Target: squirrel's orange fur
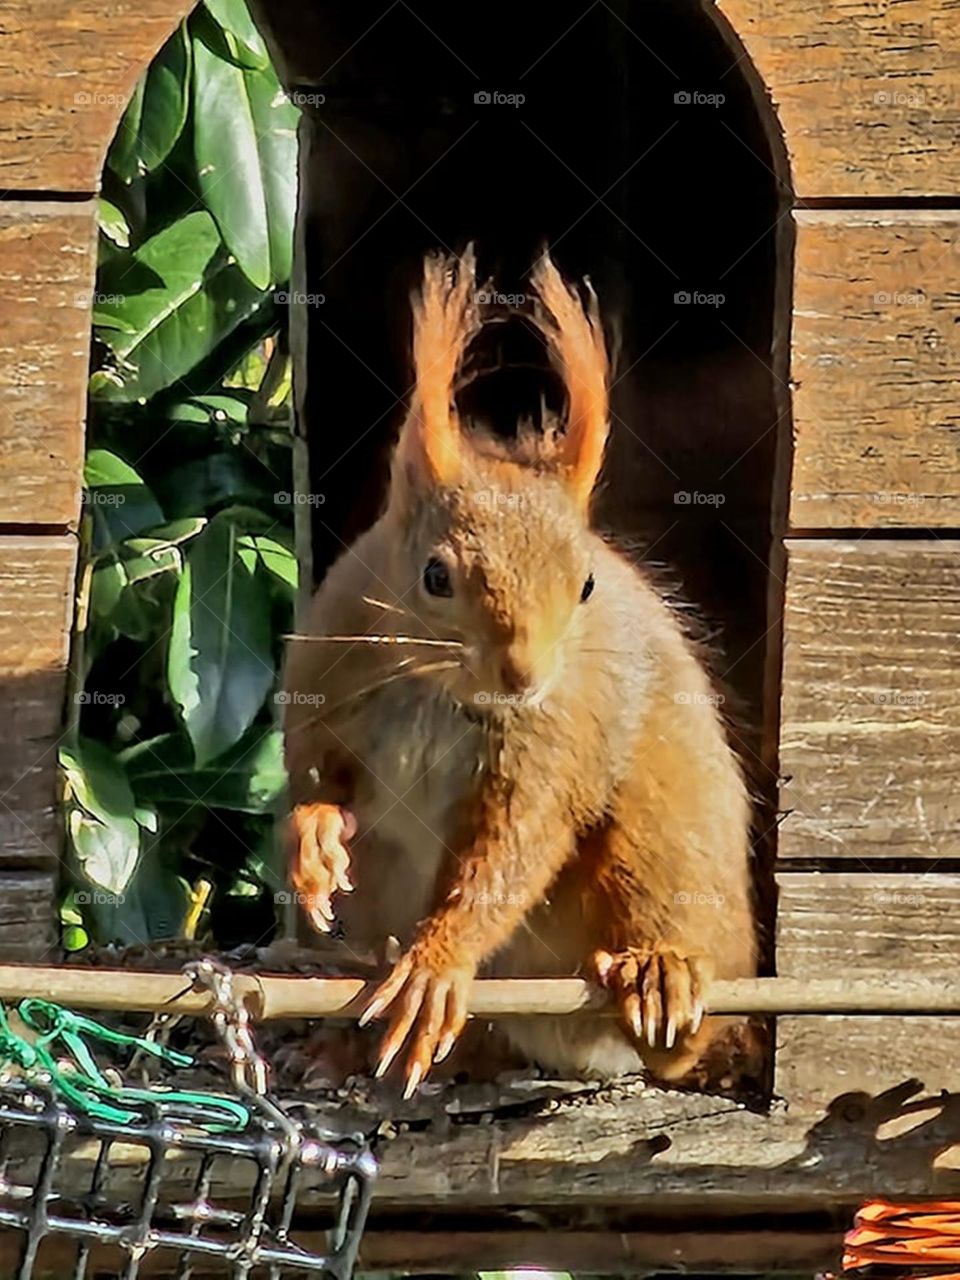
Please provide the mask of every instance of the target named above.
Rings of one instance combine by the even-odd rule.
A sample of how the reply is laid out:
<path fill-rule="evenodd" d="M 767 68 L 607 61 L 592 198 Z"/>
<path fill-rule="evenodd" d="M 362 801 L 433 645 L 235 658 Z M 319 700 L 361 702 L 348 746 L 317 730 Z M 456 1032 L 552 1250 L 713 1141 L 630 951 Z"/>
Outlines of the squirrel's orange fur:
<path fill-rule="evenodd" d="M 546 256 L 534 270 L 535 317 L 569 392 L 568 425 L 527 462 L 471 441 L 458 422 L 451 389 L 466 344 L 478 329 L 472 256 L 456 261 L 429 258 L 415 314 L 415 393 L 398 445 L 387 507 L 379 520 L 335 564 L 311 604 L 304 639 L 291 644 L 287 672 L 286 748 L 298 838 L 295 878 L 314 903 L 318 928 L 331 917 L 331 894 L 346 888 L 347 846 L 354 891 L 335 900 L 348 946 L 381 952 L 390 935 L 406 949 L 372 1004 L 371 1014 L 390 1016 L 381 1068 L 408 1042 L 408 1089 L 449 1049 L 464 1023 L 468 986 L 474 975 L 593 975 L 615 994 L 621 1021 L 513 1018 L 507 1034 L 529 1059 L 554 1069 L 610 1075 L 648 1067 L 665 1079 L 682 1075 L 696 1062 L 720 1027 L 716 1019 L 700 1020 L 709 977 L 752 976 L 757 962 L 748 859 L 750 802 L 726 737 L 710 681 L 667 606 L 641 573 L 588 528 L 586 509 L 601 464 L 608 423 L 606 350 L 594 298 L 586 310 Z M 431 595 L 424 585 L 424 566 L 435 558 L 446 568 L 451 595 Z M 396 643 L 324 642 L 322 636 L 394 636 Z M 351 840 L 331 812 L 333 805 L 357 824 Z"/>

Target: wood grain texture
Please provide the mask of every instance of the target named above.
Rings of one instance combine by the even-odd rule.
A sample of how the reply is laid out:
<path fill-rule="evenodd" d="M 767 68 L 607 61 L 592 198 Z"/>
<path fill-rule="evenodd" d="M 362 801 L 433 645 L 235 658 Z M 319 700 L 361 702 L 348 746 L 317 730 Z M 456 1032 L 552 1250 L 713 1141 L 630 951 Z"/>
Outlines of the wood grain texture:
<path fill-rule="evenodd" d="M 940 858 L 960 855 L 960 546 L 959 541 L 792 541 L 788 541 L 781 720 L 781 806 L 786 812 L 779 834 L 780 858 Z"/>
<path fill-rule="evenodd" d="M 812 1274 L 839 1267 L 843 1228 L 825 1221 L 816 1226 L 771 1223 L 768 1229 L 733 1219 L 717 1224 L 655 1222 L 648 1228 L 570 1230 L 566 1222 L 548 1218 L 538 1225 L 520 1226 L 503 1214 L 501 1229 L 491 1229 L 479 1213 L 474 1219 L 461 1213 L 448 1225 L 431 1230 L 418 1223 L 388 1225 L 379 1230 L 375 1215 L 364 1231 L 358 1262 L 359 1272 L 389 1271 L 422 1275 L 458 1275 L 480 1269 L 542 1269 L 618 1275 L 679 1270 L 703 1273 L 726 1272 Z M 76 1262 L 76 1245 L 55 1233 L 44 1240 L 38 1256 L 38 1273 L 51 1276 L 67 1276 Z M 160 1249 L 145 1251 L 137 1275 L 170 1280 L 172 1256 Z M 0 1275 L 14 1275 L 19 1264 L 21 1240 L 15 1231 L 0 1234 Z M 328 1239 L 317 1218 L 315 1230 L 299 1223 L 293 1236 L 299 1246 L 319 1255 L 327 1253 Z M 91 1275 L 114 1275 L 119 1262 L 118 1251 L 93 1244 L 89 1263 Z M 217 1266 L 197 1256 L 191 1272 L 192 1280 L 219 1280 Z"/>
<path fill-rule="evenodd" d="M 960 123 L 960 32 L 952 0 L 909 0 L 893 5 L 847 3 L 825 4 L 819 0 L 720 0 L 719 9 L 745 48 L 763 82 L 784 133 L 796 193 L 806 197 L 953 195 L 960 182 L 960 156 L 955 145 Z"/>
<path fill-rule="evenodd" d="M 483 1214 L 487 1223 L 521 1205 L 531 1212 L 557 1206 L 568 1213 L 583 1209 L 595 1223 L 612 1212 L 711 1214 L 821 1209 L 832 1211 L 878 1194 L 902 1197 L 960 1193 L 960 1172 L 932 1167 L 947 1130 L 915 1129 L 881 1144 L 875 1129 L 895 1104 L 840 1097 L 824 1113 L 776 1104 L 768 1115 L 749 1110 L 728 1099 L 646 1087 L 634 1081 L 603 1087 L 531 1081 L 527 1090 L 506 1086 L 482 1099 L 463 1086 L 406 1104 L 384 1094 L 376 1107 L 357 1106 L 353 1095 L 336 1109 L 325 1101 L 324 1113 L 335 1126 L 397 1134 L 379 1141 L 380 1174 L 374 1188 L 374 1210 L 410 1214 L 427 1208 L 447 1212 Z M 121 1198 L 141 1186 L 148 1150 L 126 1143 L 112 1154 L 109 1195 Z M 98 1144 L 80 1138 L 70 1143 L 61 1189 L 88 1187 Z M 251 1176 L 233 1159 L 213 1164 L 211 1199 L 236 1201 Z M 189 1195 L 197 1170 L 197 1157 L 180 1149 L 164 1171 L 164 1192 L 171 1197 Z M 321 1177 L 307 1174 L 298 1189 L 298 1213 L 306 1215 L 329 1207 L 329 1192 Z M 927 1105 L 943 1114 L 947 1103 L 933 1098 Z M 948 1122 L 957 1131 L 956 1114 Z"/>
<path fill-rule="evenodd" d="M 960 875 L 932 871 L 873 874 L 866 872 L 783 872 L 778 875 L 777 976 L 815 981 L 842 970 L 847 980 L 869 977 L 944 979 L 960 951 Z"/>
<path fill-rule="evenodd" d="M 85 438 L 84 433 L 90 341 L 90 312 L 95 270 L 95 202 L 73 203 L 0 202 L 0 500 L 4 523 L 75 525 L 78 518 Z"/>
<path fill-rule="evenodd" d="M 0 741 L 0 859 L 20 865 L 57 862 L 61 843 L 60 824 L 55 810 L 57 750 L 63 715 L 64 680 L 73 610 L 75 540 L 68 538 L 12 537 L 0 539 L 0 723 L 5 728 Z"/>
<path fill-rule="evenodd" d="M 960 184 L 960 157 L 954 145 L 960 123 L 960 27 L 950 0 L 908 0 L 895 6 L 823 5 L 817 0 L 723 0 L 722 14 L 746 49 L 773 102 L 786 138 L 796 189 L 803 196 L 951 194 Z M 98 6 L 87 0 L 39 0 L 34 6 L 3 0 L 0 4 L 0 95 L 6 105 L 0 124 L 0 174 L 7 190 L 94 191 L 105 148 L 136 78 L 190 5 L 178 0 L 147 0 L 134 7 L 121 0 Z"/>
<path fill-rule="evenodd" d="M 841 970 L 849 981 L 877 976 L 905 979 L 927 976 L 941 979 L 954 968 L 960 945 L 960 876 L 933 872 L 903 874 L 785 873 L 778 876 L 777 967 L 779 975 L 810 981 Z M 776 1090 L 806 1113 L 833 1108 L 864 1124 L 869 1113 L 876 1119 L 884 1105 L 866 1102 L 886 1094 L 895 1114 L 884 1120 L 881 1136 L 941 1117 L 939 1109 L 910 1104 L 907 1081 L 923 1082 L 916 1097 L 956 1088 L 960 1038 L 960 1018 L 890 1017 L 850 1017 L 812 1018 L 784 1017 L 777 1022 Z M 950 1105 L 953 1116 L 960 1120 L 960 1093 Z M 841 1105 L 834 1101 L 839 1093 L 850 1094 Z M 959 1131 L 951 1135 L 960 1144 Z"/>
<path fill-rule="evenodd" d="M 51 871 L 20 871 L 3 868 L 0 872 L 0 957 L 7 961 L 23 962 L 28 960 L 53 962 L 55 957 L 51 954 L 56 941 L 57 910 L 56 905 L 57 875 Z"/>
<path fill-rule="evenodd" d="M 143 0 L 134 6 L 123 0 L 94 3 L 90 0 L 39 0 L 27 6 L 19 0 L 0 0 L 0 102 L 0 184 L 6 192 L 36 190 L 90 193 L 98 188 L 104 155 L 134 84 L 182 16 L 193 7 L 182 0 Z"/>
<path fill-rule="evenodd" d="M 797 220 L 792 369 L 795 440 L 791 517 L 793 527 L 956 526 L 960 523 L 960 335 L 956 321 L 960 282 L 960 213 L 925 211 L 887 213 L 800 211 Z"/>

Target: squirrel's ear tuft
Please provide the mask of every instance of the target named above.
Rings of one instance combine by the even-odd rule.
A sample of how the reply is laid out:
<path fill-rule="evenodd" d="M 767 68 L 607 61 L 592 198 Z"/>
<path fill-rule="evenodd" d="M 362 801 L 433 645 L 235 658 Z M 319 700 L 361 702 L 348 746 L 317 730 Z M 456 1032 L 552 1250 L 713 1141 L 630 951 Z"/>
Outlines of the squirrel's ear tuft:
<path fill-rule="evenodd" d="M 397 461 L 405 474 L 433 485 L 454 484 L 462 471 L 465 444 L 454 406 L 454 381 L 468 345 L 480 326 L 475 281 L 475 255 L 471 244 L 459 259 L 435 254 L 425 258 L 422 288 L 413 299 L 414 334 L 413 345 L 415 387 L 408 416 L 401 433 Z"/>
<path fill-rule="evenodd" d="M 565 432 L 557 442 L 556 458 L 579 507 L 586 509 L 601 467 L 609 428 L 609 417 L 607 384 L 609 363 L 596 296 L 588 281 L 584 282 L 585 304 L 575 289 L 565 283 L 546 250 L 538 261 L 532 275 L 534 295 L 534 320 L 544 337 L 551 357 L 564 381 L 568 397 L 568 411 Z"/>

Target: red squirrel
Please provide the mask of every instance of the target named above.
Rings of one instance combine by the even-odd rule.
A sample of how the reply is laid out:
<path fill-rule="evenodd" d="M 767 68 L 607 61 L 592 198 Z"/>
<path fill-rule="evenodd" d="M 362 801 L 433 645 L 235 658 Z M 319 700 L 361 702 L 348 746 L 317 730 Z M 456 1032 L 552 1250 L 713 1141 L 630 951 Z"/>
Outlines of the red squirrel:
<path fill-rule="evenodd" d="M 609 428 L 607 352 L 596 297 L 568 285 L 546 254 L 533 270 L 533 317 L 568 394 L 565 422 L 507 444 L 464 428 L 452 391 L 468 345 L 481 327 L 472 251 L 460 259 L 428 257 L 414 311 L 415 388 L 397 446 L 384 513 L 330 569 L 287 656 L 285 740 L 293 806 L 293 879 L 316 929 L 326 931 L 337 912 L 347 945 L 381 953 L 392 935 L 404 948 L 361 1019 L 388 1018 L 378 1074 L 405 1048 L 406 1094 L 449 1052 L 466 1022 L 470 984 L 477 973 L 505 976 L 587 975 L 612 993 L 620 1019 L 511 1019 L 507 1034 L 524 1058 L 548 1068 L 609 1077 L 646 1068 L 659 1079 L 678 1079 L 698 1062 L 724 1023 L 704 1015 L 710 977 L 753 976 L 758 962 L 749 868 L 750 802 L 707 675 L 673 613 L 644 575 L 589 527 L 589 507 Z"/>

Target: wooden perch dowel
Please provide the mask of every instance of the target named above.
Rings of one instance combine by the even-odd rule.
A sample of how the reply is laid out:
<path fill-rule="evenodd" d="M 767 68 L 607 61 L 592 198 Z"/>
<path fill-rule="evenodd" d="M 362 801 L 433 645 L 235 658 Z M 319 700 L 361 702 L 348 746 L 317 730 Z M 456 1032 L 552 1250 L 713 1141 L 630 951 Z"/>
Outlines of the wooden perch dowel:
<path fill-rule="evenodd" d="M 709 993 L 710 1012 L 722 1014 L 865 1015 L 960 1015 L 960 981 L 899 981 L 890 977 L 804 980 L 784 978 L 765 978 L 715 982 Z M 25 997 L 41 997 L 72 1007 L 109 1011 L 158 1012 L 203 1015 L 211 1009 L 211 996 L 206 990 L 191 991 L 183 974 L 92 968 L 0 965 L 0 1000 L 12 1001 Z M 238 972 L 233 975 L 234 989 L 257 1019 L 306 1018 L 354 1018 L 376 985 L 360 979 L 301 976 L 295 977 Z M 547 978 L 543 979 L 477 979 L 471 992 L 470 1013 L 476 1017 L 594 1014 L 613 1014 L 605 994 L 580 978 Z"/>

